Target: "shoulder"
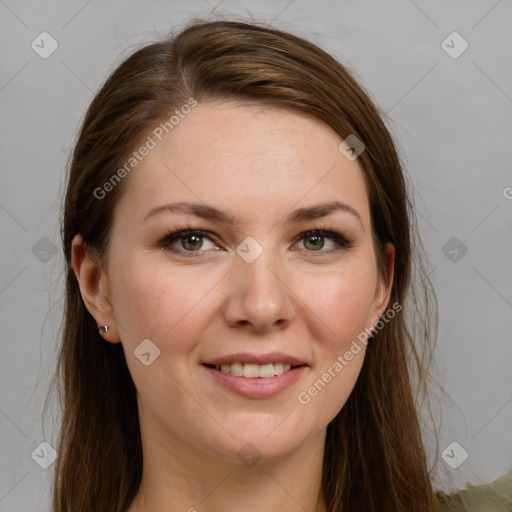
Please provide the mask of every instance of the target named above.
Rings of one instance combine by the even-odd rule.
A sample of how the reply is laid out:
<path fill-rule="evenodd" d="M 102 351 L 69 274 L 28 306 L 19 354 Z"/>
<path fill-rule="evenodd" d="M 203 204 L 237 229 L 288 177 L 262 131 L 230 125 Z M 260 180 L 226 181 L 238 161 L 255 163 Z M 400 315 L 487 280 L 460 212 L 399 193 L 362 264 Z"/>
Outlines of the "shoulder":
<path fill-rule="evenodd" d="M 437 495 L 440 501 L 442 512 L 512 512 L 512 470 L 490 483 L 478 485 L 469 485 L 464 489 L 455 492 L 448 495 L 440 492 Z"/>

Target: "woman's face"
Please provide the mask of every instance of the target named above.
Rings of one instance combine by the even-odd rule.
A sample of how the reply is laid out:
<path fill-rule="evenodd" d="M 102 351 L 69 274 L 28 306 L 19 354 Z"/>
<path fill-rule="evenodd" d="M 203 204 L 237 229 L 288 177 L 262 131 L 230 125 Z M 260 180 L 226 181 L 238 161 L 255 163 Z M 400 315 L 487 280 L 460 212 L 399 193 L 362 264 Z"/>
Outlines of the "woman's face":
<path fill-rule="evenodd" d="M 142 428 L 163 443 L 180 442 L 205 454 L 233 461 L 246 443 L 268 458 L 287 454 L 326 432 L 325 428 L 344 405 L 355 384 L 364 359 L 365 348 L 357 336 L 376 323 L 388 303 L 390 284 L 379 281 L 371 233 L 369 203 L 363 172 L 358 160 L 350 161 L 337 149 L 342 139 L 325 124 L 292 111 L 225 102 L 199 104 L 126 176 L 125 190 L 115 209 L 108 268 L 101 285 L 112 307 L 111 326 L 118 332 L 137 391 Z M 168 234 L 186 229 L 199 231 L 170 240 Z M 392 245 L 387 264 L 392 267 Z"/>

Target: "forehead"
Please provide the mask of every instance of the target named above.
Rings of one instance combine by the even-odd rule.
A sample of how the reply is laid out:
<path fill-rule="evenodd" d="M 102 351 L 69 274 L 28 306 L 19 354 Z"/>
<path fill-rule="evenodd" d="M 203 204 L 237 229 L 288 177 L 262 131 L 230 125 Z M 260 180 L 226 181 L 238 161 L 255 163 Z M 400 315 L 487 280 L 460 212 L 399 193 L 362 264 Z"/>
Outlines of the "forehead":
<path fill-rule="evenodd" d="M 369 225 L 369 212 L 364 171 L 358 161 L 349 161 L 337 148 L 343 139 L 326 124 L 315 118 L 290 109 L 232 102 L 199 103 L 159 140 L 150 132 L 155 145 L 137 164 L 125 179 L 123 194 L 116 208 L 116 215 L 131 221 L 139 220 L 150 209 L 161 204 L 186 200 L 205 203 L 232 213 L 243 222 L 251 222 L 256 212 L 260 218 L 266 214 L 288 211 L 293 208 L 328 200 L 344 201 L 358 210 L 365 225 Z"/>

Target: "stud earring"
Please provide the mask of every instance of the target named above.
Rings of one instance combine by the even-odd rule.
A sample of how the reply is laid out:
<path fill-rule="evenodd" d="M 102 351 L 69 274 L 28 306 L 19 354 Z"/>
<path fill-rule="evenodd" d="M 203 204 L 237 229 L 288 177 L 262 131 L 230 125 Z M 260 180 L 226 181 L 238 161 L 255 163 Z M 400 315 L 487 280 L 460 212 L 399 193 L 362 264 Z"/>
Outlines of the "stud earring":
<path fill-rule="evenodd" d="M 107 325 L 98 325 L 98 329 L 100 333 L 108 334 L 109 326 Z"/>

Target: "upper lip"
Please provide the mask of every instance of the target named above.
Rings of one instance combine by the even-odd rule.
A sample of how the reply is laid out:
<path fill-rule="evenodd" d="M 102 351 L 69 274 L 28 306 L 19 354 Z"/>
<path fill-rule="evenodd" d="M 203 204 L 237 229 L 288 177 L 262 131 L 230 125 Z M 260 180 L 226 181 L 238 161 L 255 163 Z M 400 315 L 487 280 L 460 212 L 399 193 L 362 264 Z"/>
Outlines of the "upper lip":
<path fill-rule="evenodd" d="M 217 366 L 238 363 L 243 363 L 263 365 L 273 363 L 278 363 L 289 364 L 292 366 L 300 366 L 307 365 L 306 362 L 296 357 L 280 352 L 271 352 L 269 353 L 261 354 L 241 353 L 237 353 L 219 357 L 205 361 L 201 364 L 213 365 Z"/>

